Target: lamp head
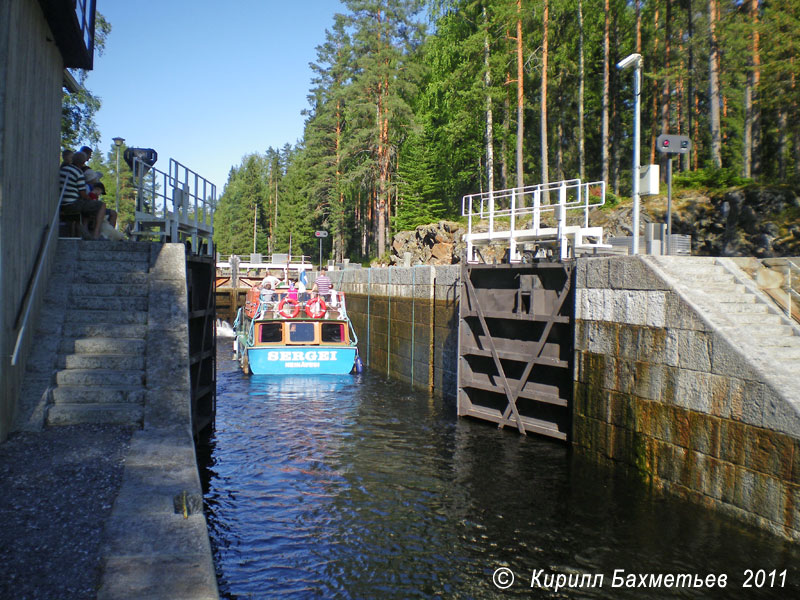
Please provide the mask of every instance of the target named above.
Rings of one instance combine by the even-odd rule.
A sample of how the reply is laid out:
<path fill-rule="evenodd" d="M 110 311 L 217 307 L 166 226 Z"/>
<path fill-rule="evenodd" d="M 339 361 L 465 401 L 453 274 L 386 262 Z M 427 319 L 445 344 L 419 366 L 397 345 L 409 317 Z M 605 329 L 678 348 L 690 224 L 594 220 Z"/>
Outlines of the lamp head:
<path fill-rule="evenodd" d="M 113 138 L 113 141 L 116 146 L 119 147 L 124 143 L 125 139 L 120 137 L 117 137 Z"/>
<path fill-rule="evenodd" d="M 617 66 L 618 69 L 623 70 L 635 65 L 637 67 L 641 66 L 642 57 L 640 53 L 635 53 L 630 55 L 618 63 Z"/>

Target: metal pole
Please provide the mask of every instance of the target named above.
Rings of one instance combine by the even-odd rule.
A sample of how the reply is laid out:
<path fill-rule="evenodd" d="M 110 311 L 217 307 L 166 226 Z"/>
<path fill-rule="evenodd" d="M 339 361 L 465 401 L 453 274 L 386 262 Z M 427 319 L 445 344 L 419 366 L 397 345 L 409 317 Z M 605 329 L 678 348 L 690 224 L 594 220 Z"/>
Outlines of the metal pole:
<path fill-rule="evenodd" d="M 119 187 L 120 183 L 119 172 L 119 144 L 116 147 L 116 179 L 115 202 L 115 210 L 118 214 L 119 210 Z"/>
<path fill-rule="evenodd" d="M 319 237 L 319 265 L 320 271 L 322 268 L 322 259 L 323 261 L 322 252 L 322 237 Z"/>
<path fill-rule="evenodd" d="M 640 162 L 640 120 L 641 106 L 640 97 L 642 60 L 640 56 L 636 62 L 634 74 L 634 93 L 635 107 L 633 139 L 633 169 L 632 173 L 633 181 L 633 213 L 632 254 L 638 254 L 639 248 L 639 210 L 640 198 L 639 194 Z"/>
<path fill-rule="evenodd" d="M 672 157 L 668 155 L 667 166 L 668 203 L 667 212 L 667 229 L 666 252 L 667 255 L 672 255 L 671 240 L 672 199 Z"/>

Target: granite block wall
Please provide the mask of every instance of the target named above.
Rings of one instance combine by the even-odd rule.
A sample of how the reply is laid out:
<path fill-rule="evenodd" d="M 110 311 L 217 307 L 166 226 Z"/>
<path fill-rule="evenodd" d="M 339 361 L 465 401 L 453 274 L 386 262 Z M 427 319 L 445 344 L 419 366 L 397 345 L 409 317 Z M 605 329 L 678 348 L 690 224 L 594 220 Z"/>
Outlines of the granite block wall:
<path fill-rule="evenodd" d="M 699 315 L 685 299 L 656 274 L 643 257 L 580 259 L 576 275 L 575 375 L 572 438 L 575 448 L 601 461 L 614 463 L 635 473 L 658 489 L 674 493 L 791 539 L 800 540 L 800 439 L 780 394 L 770 386 L 769 381 Z"/>
<path fill-rule="evenodd" d="M 359 338 L 359 353 L 367 367 L 410 383 L 416 388 L 429 390 L 439 397 L 456 398 L 458 352 L 457 337 L 459 266 L 438 267 L 420 266 L 407 268 L 348 269 L 329 273 L 335 288 L 346 293 L 348 313 Z"/>

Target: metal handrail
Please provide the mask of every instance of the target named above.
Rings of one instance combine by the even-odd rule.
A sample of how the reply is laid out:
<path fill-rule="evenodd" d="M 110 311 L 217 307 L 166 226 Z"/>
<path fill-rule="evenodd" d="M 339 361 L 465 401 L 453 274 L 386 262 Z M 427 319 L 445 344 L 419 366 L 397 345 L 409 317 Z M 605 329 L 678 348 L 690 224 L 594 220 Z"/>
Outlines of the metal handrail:
<path fill-rule="evenodd" d="M 16 366 L 23 337 L 28 325 L 28 321 L 32 307 L 32 300 L 36 295 L 37 290 L 45 258 L 48 254 L 49 246 L 53 237 L 53 232 L 58 230 L 58 222 L 62 200 L 68 182 L 65 182 L 61 190 L 53 218 L 49 226 L 50 230 L 46 238 L 42 252 L 40 253 L 32 285 L 25 301 L 25 311 L 15 345 L 11 361 L 11 366 Z"/>
<path fill-rule="evenodd" d="M 510 255 L 513 262 L 517 257 L 516 245 L 521 240 L 556 237 L 562 258 L 566 256 L 570 231 L 578 230 L 575 240 L 587 235 L 598 237 L 595 228 L 589 228 L 589 210 L 604 205 L 606 186 L 604 181 L 584 183 L 578 178 L 556 182 L 467 195 L 462 198 L 462 216 L 467 218 L 467 233 L 463 236 L 467 246 L 467 256 L 471 257 L 475 241 L 507 240 L 510 244 Z M 555 221 L 555 227 L 543 225 L 543 217 L 550 212 Z M 576 223 L 575 211 L 581 211 L 580 225 L 568 225 L 568 213 L 573 215 L 571 222 Z M 487 231 L 473 232 L 478 226 L 489 227 Z M 592 189 L 597 190 L 597 194 L 592 194 Z"/>
<path fill-rule="evenodd" d="M 240 270 L 244 264 L 248 266 L 256 264 L 272 264 L 287 265 L 290 267 L 297 265 L 304 265 L 308 264 L 313 267 L 310 255 L 291 255 L 284 253 L 274 253 L 269 255 L 262 255 L 262 259 L 261 263 L 254 263 L 249 260 L 245 260 L 246 255 L 233 254 L 229 255 L 219 255 L 217 263 L 218 266 L 222 265 L 228 267 L 230 266 L 230 256 L 237 256 L 240 260 Z M 287 262 L 275 261 L 275 256 L 288 256 Z"/>
<path fill-rule="evenodd" d="M 787 293 L 786 302 L 786 312 L 789 317 L 792 318 L 792 297 L 796 298 L 799 303 L 800 301 L 800 294 L 793 289 L 792 282 L 794 271 L 800 272 L 800 268 L 788 259 L 786 259 L 786 264 L 787 268 L 786 273 L 786 289 Z"/>
<path fill-rule="evenodd" d="M 137 238 L 152 235 L 163 237 L 175 242 L 182 237 L 191 236 L 192 246 L 196 251 L 199 247 L 201 237 L 208 241 L 206 247 L 208 254 L 213 253 L 213 217 L 216 206 L 216 186 L 195 172 L 173 159 L 170 160 L 168 173 L 151 166 L 135 156 L 133 161 L 134 183 L 136 194 L 136 206 L 134 234 Z M 151 226 L 159 227 L 156 233 L 149 230 Z"/>

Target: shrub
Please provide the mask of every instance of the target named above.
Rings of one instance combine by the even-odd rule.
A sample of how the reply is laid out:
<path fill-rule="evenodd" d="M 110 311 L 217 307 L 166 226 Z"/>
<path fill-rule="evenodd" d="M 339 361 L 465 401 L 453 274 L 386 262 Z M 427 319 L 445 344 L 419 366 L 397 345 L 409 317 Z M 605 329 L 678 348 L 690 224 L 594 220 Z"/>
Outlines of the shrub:
<path fill-rule="evenodd" d="M 754 183 L 751 179 L 745 178 L 738 175 L 733 167 L 719 168 L 708 167 L 697 170 L 673 174 L 673 183 L 677 188 L 681 188 L 717 190 L 733 187 L 738 187 Z"/>

